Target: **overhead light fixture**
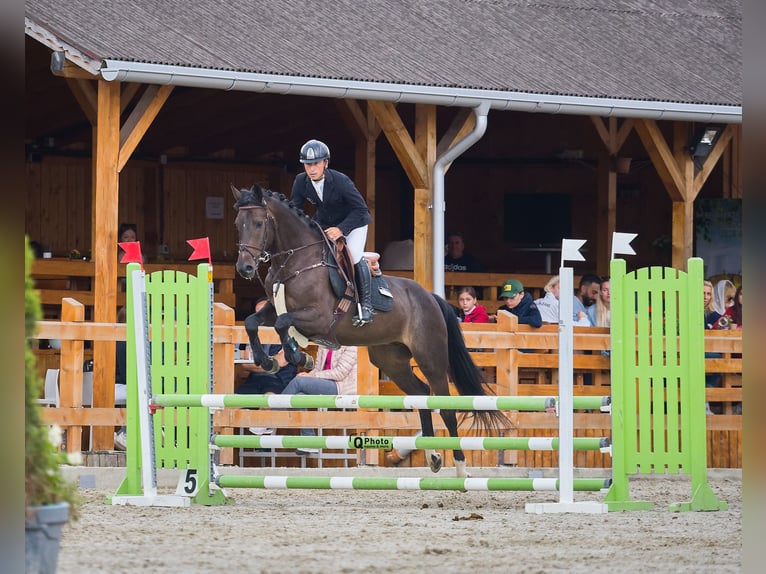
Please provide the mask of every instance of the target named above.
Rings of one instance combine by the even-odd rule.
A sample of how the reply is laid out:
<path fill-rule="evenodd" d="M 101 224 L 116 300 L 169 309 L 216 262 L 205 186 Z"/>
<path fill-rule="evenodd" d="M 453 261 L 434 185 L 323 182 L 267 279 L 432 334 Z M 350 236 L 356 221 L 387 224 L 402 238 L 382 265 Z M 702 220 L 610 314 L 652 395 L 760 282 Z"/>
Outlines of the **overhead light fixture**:
<path fill-rule="evenodd" d="M 711 125 L 707 125 L 697 131 L 689 146 L 689 151 L 693 158 L 703 158 L 707 157 L 718 139 L 723 129 L 721 126 Z"/>

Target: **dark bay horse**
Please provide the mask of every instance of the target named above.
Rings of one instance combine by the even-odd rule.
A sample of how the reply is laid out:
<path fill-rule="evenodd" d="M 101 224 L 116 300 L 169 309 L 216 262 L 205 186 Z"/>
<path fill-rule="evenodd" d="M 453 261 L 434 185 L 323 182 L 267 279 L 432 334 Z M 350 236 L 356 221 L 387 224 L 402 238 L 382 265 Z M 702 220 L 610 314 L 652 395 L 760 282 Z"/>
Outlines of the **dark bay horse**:
<path fill-rule="evenodd" d="M 280 367 L 264 351 L 258 337 L 259 326 L 273 326 L 281 338 L 286 359 L 297 366 L 311 368 L 314 360 L 299 348 L 293 328 L 308 339 L 335 348 L 341 345 L 368 347 L 370 360 L 407 395 L 449 395 L 448 373 L 461 395 L 487 395 L 481 374 L 466 348 L 457 318 L 448 303 L 410 279 L 384 276 L 393 297 L 393 309 L 376 313 L 373 322 L 360 327 L 352 326 L 353 307 L 348 314 L 338 309 L 340 299 L 331 286 L 330 273 L 337 266 L 323 231 L 312 219 L 291 205 L 283 195 L 262 189 L 256 185 L 249 189 L 232 188 L 237 214 L 235 221 L 239 236 L 237 272 L 246 279 L 260 278 L 259 264 L 271 263 L 263 286 L 270 302 L 244 321 L 251 344 L 255 364 L 275 373 Z M 500 411 L 477 411 L 472 413 L 475 424 L 485 429 L 508 428 L 508 418 Z M 442 409 L 440 413 L 451 437 L 458 436 L 456 411 Z M 422 409 L 419 413 L 423 436 L 434 436 L 431 411 Z M 454 456 L 458 476 L 466 476 L 464 452 L 455 449 Z M 432 449 L 427 455 L 431 469 L 436 473 L 442 466 L 441 454 Z M 414 373 L 410 362 L 413 357 L 427 380 L 428 385 Z"/>

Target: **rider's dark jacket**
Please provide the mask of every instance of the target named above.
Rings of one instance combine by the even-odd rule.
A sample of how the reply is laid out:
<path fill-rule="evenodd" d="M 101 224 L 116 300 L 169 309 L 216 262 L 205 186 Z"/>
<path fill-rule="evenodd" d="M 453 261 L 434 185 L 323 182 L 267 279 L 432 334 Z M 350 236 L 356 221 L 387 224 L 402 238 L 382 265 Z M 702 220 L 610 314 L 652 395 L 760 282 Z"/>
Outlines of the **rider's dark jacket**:
<path fill-rule="evenodd" d="M 290 201 L 295 208 L 303 209 L 306 200 L 316 207 L 316 212 L 313 218 L 324 229 L 331 227 L 338 227 L 344 235 L 348 235 L 353 229 L 369 224 L 372 220 L 366 202 L 350 178 L 344 174 L 332 169 L 326 169 L 323 191 L 323 200 L 320 200 L 308 175 L 303 173 L 297 175 L 293 184 Z"/>

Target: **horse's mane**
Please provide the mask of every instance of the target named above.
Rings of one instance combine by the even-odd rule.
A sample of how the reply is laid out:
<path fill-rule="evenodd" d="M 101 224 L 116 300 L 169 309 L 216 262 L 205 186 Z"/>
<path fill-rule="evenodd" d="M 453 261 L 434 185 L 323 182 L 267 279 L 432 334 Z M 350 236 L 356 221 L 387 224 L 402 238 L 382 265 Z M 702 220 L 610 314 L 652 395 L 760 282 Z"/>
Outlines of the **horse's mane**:
<path fill-rule="evenodd" d="M 263 199 L 268 198 L 277 201 L 292 212 L 309 227 L 314 227 L 316 224 L 303 210 L 293 205 L 285 195 L 281 193 L 272 191 L 264 188 L 260 188 Z M 240 197 L 233 206 L 237 209 L 247 206 L 262 205 L 264 203 L 258 200 L 256 193 L 253 189 L 240 189 Z"/>

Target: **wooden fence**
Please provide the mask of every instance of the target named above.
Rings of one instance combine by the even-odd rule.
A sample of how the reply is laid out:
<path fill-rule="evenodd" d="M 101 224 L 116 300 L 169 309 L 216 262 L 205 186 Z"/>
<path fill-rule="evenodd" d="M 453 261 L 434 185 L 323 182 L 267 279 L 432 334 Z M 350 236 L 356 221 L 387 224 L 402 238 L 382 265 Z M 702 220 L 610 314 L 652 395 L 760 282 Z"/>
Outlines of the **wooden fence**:
<path fill-rule="evenodd" d="M 499 395 L 557 395 L 558 343 L 558 325 L 546 325 L 539 329 L 517 324 L 513 315 L 501 313 L 496 324 L 462 325 L 466 342 L 476 362 L 485 372 L 494 392 Z M 84 320 L 84 305 L 70 298 L 62 300 L 61 321 L 39 321 L 37 339 L 58 339 L 62 341 L 58 365 L 55 364 L 56 351 L 37 351 L 46 360 L 45 367 L 60 367 L 60 408 L 44 408 L 44 421 L 58 424 L 66 429 L 68 451 L 83 449 L 83 429 L 92 426 L 117 426 L 125 423 L 125 408 L 82 407 L 82 372 L 87 353 L 84 342 L 98 340 L 125 340 L 125 324 L 97 323 Z M 705 351 L 721 354 L 721 358 L 706 359 L 706 373 L 722 373 L 723 387 L 707 390 L 708 401 L 723 404 L 723 414 L 708 417 L 709 467 L 741 468 L 742 415 L 734 414 L 734 404 L 742 402 L 742 331 L 706 331 Z M 412 435 L 421 427 L 416 413 L 372 410 L 326 412 L 225 409 L 214 413 L 216 432 L 231 433 L 242 427 L 259 426 L 293 429 L 308 427 L 331 429 L 350 429 L 356 433 Z M 609 335 L 606 329 L 575 327 L 574 332 L 574 395 L 608 395 L 610 386 L 609 369 Z M 220 303 L 214 303 L 213 379 L 215 393 L 234 392 L 234 345 L 248 342 L 244 327 L 235 323 L 234 309 Z M 489 452 L 467 452 L 469 465 L 493 466 L 499 463 L 531 467 L 557 467 L 557 454 L 553 452 L 506 451 L 500 454 Z M 514 427 L 507 433 L 511 436 L 557 436 L 559 419 L 552 413 L 512 412 L 508 414 Z M 358 394 L 394 394 L 400 391 L 369 362 L 366 348 L 359 347 Z M 575 436 L 610 436 L 610 415 L 601 413 L 576 412 L 574 418 Z M 574 465 L 582 467 L 609 467 L 609 455 L 590 452 L 576 452 Z M 274 329 L 264 328 L 261 332 L 262 342 L 279 342 Z M 366 453 L 368 464 L 383 464 L 376 450 Z M 112 450 L 113 444 L 98 444 L 98 434 L 89 450 Z M 435 414 L 434 421 L 437 434 L 444 434 L 443 422 Z M 233 463 L 233 452 L 224 450 L 222 463 Z M 409 463 L 422 466 L 422 453 L 416 452 Z M 95 387 L 113 385 L 113 380 L 94 380 Z M 451 452 L 446 452 L 447 463 L 451 463 Z"/>

